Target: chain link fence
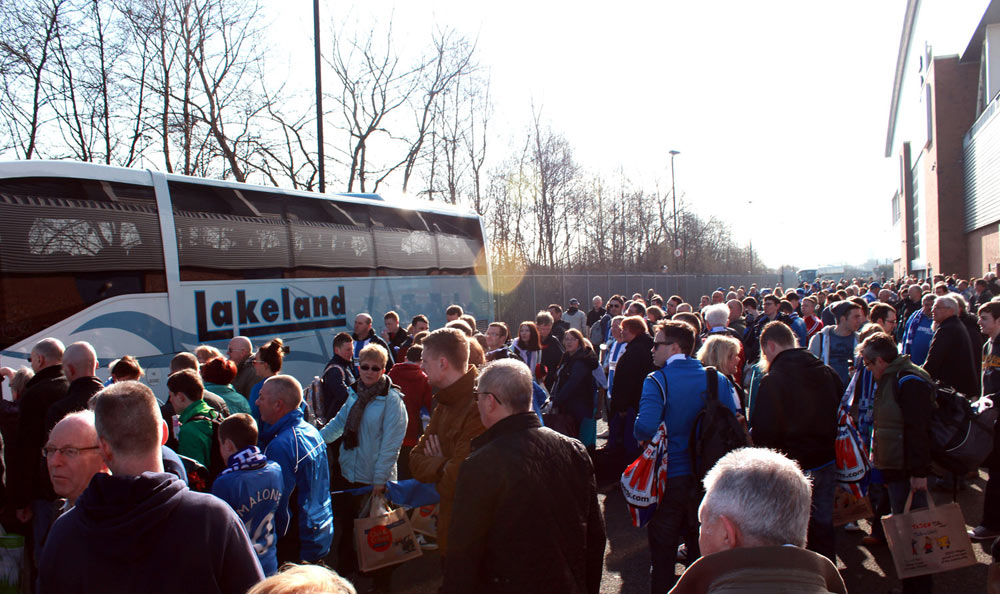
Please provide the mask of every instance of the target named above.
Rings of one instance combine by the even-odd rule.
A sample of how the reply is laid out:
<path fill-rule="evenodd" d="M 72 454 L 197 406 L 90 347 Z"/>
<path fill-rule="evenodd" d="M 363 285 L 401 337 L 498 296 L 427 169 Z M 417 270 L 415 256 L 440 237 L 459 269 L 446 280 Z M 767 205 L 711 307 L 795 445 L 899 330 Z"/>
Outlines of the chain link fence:
<path fill-rule="evenodd" d="M 649 273 L 623 274 L 591 274 L 579 274 L 493 275 L 496 319 L 506 323 L 514 330 L 523 320 L 533 320 L 537 312 L 552 303 L 558 303 L 565 309 L 570 298 L 578 298 L 585 313 L 592 308 L 592 296 L 599 295 L 607 302 L 608 297 L 616 293 L 629 297 L 636 292 L 645 296 L 650 288 L 665 298 L 677 294 L 697 308 L 701 296 L 710 294 L 721 286 L 724 290 L 731 286 L 749 286 L 755 282 L 760 287 L 771 287 L 782 280 L 779 274 L 755 275 L 671 275 Z"/>

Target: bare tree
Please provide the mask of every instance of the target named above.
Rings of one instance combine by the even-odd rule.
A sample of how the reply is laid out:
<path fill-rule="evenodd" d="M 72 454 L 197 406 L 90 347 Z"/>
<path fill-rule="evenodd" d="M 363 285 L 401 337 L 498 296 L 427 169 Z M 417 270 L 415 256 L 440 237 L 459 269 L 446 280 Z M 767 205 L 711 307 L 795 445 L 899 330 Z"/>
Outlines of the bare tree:
<path fill-rule="evenodd" d="M 57 31 L 65 0 L 27 0 L 23 2 L 5 2 L 0 5 L 0 75 L 2 84 L 0 106 L 0 120 L 9 137 L 8 143 L 20 158 L 31 159 L 37 156 L 40 129 L 46 122 L 45 111 L 50 101 L 46 86 L 48 82 Z"/>

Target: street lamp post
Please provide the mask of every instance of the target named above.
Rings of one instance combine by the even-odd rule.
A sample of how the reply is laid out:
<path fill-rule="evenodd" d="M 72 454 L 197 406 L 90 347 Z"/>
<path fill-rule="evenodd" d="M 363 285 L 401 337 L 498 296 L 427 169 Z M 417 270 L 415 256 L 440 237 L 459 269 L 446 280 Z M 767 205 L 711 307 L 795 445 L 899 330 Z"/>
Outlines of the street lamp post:
<path fill-rule="evenodd" d="M 313 0 L 314 16 L 314 48 L 315 70 L 316 98 L 317 128 L 317 134 L 318 152 L 317 156 L 318 166 L 318 181 L 320 194 L 325 192 L 324 142 L 323 129 L 322 88 L 321 79 L 321 57 L 320 34 L 319 5 L 319 0 Z"/>
<path fill-rule="evenodd" d="M 677 271 L 678 253 L 678 234 L 677 211 L 675 181 L 674 158 L 677 155 L 681 152 L 674 150 L 670 150 L 669 153 L 671 157 L 671 174 L 673 210 L 673 241 L 674 267 Z"/>

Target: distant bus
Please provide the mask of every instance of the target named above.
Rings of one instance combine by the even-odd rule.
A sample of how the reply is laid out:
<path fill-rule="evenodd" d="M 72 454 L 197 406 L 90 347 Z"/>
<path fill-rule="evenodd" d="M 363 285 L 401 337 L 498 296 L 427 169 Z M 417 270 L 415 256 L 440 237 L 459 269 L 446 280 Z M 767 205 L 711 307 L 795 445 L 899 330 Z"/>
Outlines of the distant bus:
<path fill-rule="evenodd" d="M 831 280 L 838 280 L 845 274 L 845 268 L 842 266 L 828 266 L 815 269 L 802 269 L 798 271 L 797 278 L 799 285 L 804 282 L 812 284 L 817 278 Z"/>
<path fill-rule="evenodd" d="M 437 203 L 398 204 L 374 195 L 329 195 L 74 162 L 0 162 L 0 366 L 26 365 L 31 346 L 44 337 L 55 337 L 67 344 L 83 340 L 95 345 L 102 367 L 125 354 L 136 356 L 147 371 L 145 380 L 162 400 L 166 396 L 165 381 L 171 357 L 205 343 L 225 351 L 230 337 L 249 336 L 256 348 L 272 337 L 281 337 L 290 348 L 283 370 L 305 382 L 321 371 L 332 354 L 332 337 L 340 330 L 352 331 L 355 314 L 370 312 L 376 332 L 382 329 L 382 314 L 395 309 L 404 328 L 414 314 L 427 314 L 433 327 L 444 324 L 444 308 L 455 302 L 481 321 L 492 320 L 491 282 L 482 223 L 478 215 Z"/>

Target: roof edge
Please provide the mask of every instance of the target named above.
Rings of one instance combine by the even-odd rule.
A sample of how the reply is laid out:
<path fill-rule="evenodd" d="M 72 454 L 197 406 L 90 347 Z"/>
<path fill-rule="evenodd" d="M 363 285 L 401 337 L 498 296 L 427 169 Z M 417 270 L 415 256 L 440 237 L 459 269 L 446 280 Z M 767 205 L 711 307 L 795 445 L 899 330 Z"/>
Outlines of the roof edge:
<path fill-rule="evenodd" d="M 906 60 L 908 56 L 916 19 L 920 4 L 920 0 L 907 0 L 907 4 L 896 63 L 890 109 L 885 151 L 884 157 L 888 158 L 892 156 L 892 150 L 903 80 Z"/>

